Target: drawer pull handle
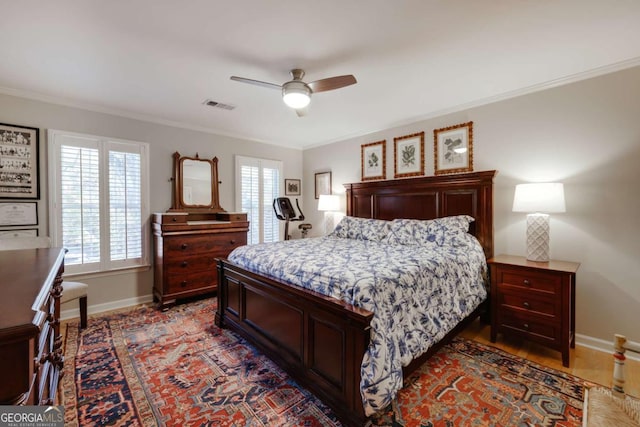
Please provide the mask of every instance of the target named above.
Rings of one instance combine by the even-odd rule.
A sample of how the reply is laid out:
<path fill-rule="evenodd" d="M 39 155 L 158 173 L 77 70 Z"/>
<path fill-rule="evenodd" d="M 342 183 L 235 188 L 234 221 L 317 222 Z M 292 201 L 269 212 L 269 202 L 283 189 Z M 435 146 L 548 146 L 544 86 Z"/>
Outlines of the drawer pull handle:
<path fill-rule="evenodd" d="M 233 238 L 231 241 L 230 239 L 230 244 L 235 244 L 236 242 L 235 238 L 234 240 Z"/>
<path fill-rule="evenodd" d="M 188 282 L 185 280 L 184 279 L 181 283 L 182 288 L 183 287 L 186 287 Z"/>
<path fill-rule="evenodd" d="M 526 279 L 524 279 L 523 283 L 528 286 L 530 285 L 530 281 Z"/>
<path fill-rule="evenodd" d="M 187 267 L 188 263 L 187 261 L 183 261 L 181 264 L 182 267 Z"/>
<path fill-rule="evenodd" d="M 524 329 L 528 329 L 527 330 L 529 329 L 529 324 L 525 323 L 526 324 L 523 324 Z"/>
<path fill-rule="evenodd" d="M 188 245 L 185 243 L 184 242 L 181 246 L 181 249 L 187 249 Z"/>
<path fill-rule="evenodd" d="M 523 304 L 524 307 L 528 309 L 530 308 L 530 303 L 525 301 Z"/>
<path fill-rule="evenodd" d="M 172 217 L 172 219 L 170 219 L 174 222 L 177 222 L 177 218 L 176 217 Z"/>

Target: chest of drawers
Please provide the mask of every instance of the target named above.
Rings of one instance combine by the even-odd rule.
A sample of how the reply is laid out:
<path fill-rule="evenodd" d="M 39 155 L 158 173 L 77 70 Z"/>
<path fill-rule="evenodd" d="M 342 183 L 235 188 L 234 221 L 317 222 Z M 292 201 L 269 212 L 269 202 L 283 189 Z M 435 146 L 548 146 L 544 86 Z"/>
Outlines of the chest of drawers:
<path fill-rule="evenodd" d="M 59 329 L 60 301 L 65 250 L 60 248 L 18 250 L 0 251 L 0 270 L 3 274 L 0 282 L 3 292 L 3 297 L 0 301 L 0 398 L 0 405 L 52 405 L 57 403 L 58 385 L 63 366 L 62 340 Z"/>
<path fill-rule="evenodd" d="M 538 343 L 561 352 L 563 365 L 569 366 L 569 352 L 575 345 L 575 278 L 579 263 L 561 261 L 537 262 L 528 261 L 523 257 L 500 255 L 489 260 L 491 283 L 491 341 L 495 342 L 498 334 L 518 336 Z"/>
<path fill-rule="evenodd" d="M 247 243 L 248 222 L 244 213 L 191 214 L 177 212 L 153 214 L 154 244 L 154 298 L 163 308 L 175 303 L 179 299 L 217 291 L 217 277 L 216 258 L 226 258 L 233 249 Z"/>

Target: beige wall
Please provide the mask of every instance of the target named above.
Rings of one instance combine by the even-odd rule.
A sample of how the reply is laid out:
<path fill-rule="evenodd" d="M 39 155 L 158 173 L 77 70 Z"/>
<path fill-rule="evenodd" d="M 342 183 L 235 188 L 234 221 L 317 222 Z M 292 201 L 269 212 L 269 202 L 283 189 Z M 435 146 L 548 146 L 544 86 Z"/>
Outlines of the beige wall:
<path fill-rule="evenodd" d="M 304 151 L 304 181 L 312 184 L 315 172 L 331 170 L 334 193 L 344 194 L 343 183 L 360 181 L 360 144 L 387 139 L 387 178 L 393 178 L 393 138 L 425 130 L 426 175 L 434 175 L 433 130 L 468 121 L 474 121 L 474 171 L 496 169 L 494 208 L 495 228 L 495 253 L 525 255 L 525 214 L 511 212 L 515 184 L 536 181 L 558 181 L 564 183 L 567 213 L 551 215 L 551 258 L 581 262 L 577 277 L 577 329 L 579 342 L 597 346 L 600 340 L 611 342 L 614 333 L 626 334 L 629 340 L 640 342 L 640 173 L 640 68 L 634 68 L 447 115 Z M 321 217 L 317 211 L 312 186 L 307 184 L 304 193 L 308 216 L 316 233 L 321 229 Z"/>
<path fill-rule="evenodd" d="M 151 212 L 164 212 L 171 206 L 172 154 L 177 151 L 184 155 L 199 153 L 200 157 L 211 158 L 215 156 L 219 157 L 220 199 L 222 207 L 229 211 L 235 211 L 235 154 L 283 161 L 284 174 L 285 178 L 302 178 L 302 151 L 249 141 L 152 123 L 22 98 L 0 94 L 0 123 L 6 123 L 40 128 L 40 200 L 38 204 L 39 230 L 41 235 L 48 235 L 47 195 L 48 191 L 47 148 L 46 129 L 56 129 L 150 143 L 150 202 Z M 141 272 L 81 278 L 90 285 L 89 294 L 90 312 L 111 308 L 128 301 L 133 303 L 137 300 L 148 298 L 151 293 L 153 276 L 151 269 Z M 63 311 L 76 307 L 71 303 L 62 307 Z M 211 114 L 229 114 L 225 110 Z"/>

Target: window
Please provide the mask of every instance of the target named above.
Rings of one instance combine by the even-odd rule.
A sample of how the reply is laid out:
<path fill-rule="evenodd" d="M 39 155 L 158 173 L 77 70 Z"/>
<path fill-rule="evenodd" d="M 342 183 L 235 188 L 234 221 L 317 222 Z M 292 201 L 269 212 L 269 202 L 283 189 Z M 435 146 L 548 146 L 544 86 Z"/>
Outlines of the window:
<path fill-rule="evenodd" d="M 49 145 L 51 238 L 54 245 L 65 247 L 68 251 L 65 257 L 65 270 L 70 273 L 105 271 L 144 265 L 148 265 L 148 234 L 146 221 L 149 215 L 148 189 L 148 145 L 144 143 L 119 140 L 60 131 L 50 130 L 48 137 Z"/>
<path fill-rule="evenodd" d="M 272 242 L 281 240 L 280 225 L 272 206 L 274 199 L 280 196 L 280 184 L 282 173 L 282 162 L 241 156 L 236 156 L 236 211 L 247 212 L 250 226 L 247 240 L 249 244 L 265 242 Z"/>

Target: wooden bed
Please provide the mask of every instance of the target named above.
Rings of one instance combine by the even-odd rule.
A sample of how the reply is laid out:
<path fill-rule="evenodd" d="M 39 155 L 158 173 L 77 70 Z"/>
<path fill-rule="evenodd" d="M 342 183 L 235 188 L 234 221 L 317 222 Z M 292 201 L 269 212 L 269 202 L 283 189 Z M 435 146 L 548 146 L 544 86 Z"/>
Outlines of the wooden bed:
<path fill-rule="evenodd" d="M 360 393 L 360 366 L 369 342 L 369 329 L 373 313 L 309 290 L 279 282 L 245 270 L 221 258 L 218 262 L 218 305 L 215 317 L 216 325 L 235 331 L 245 338 L 285 370 L 300 384 L 312 392 L 333 410 L 343 423 L 350 425 L 363 425 L 366 421 Z M 359 217 L 391 220 L 397 218 L 428 219 L 447 216 L 467 214 L 475 218 L 470 230 L 478 239 L 483 247 L 487 258 L 493 255 L 493 180 L 496 170 L 463 174 L 346 184 L 347 215 Z M 423 363 L 437 348 L 432 348 L 428 353 L 417 359 L 404 369 L 405 376 Z M 457 328 L 440 343 L 448 341 L 461 328 Z M 481 307 L 466 319 L 473 320 L 480 312 Z"/>

